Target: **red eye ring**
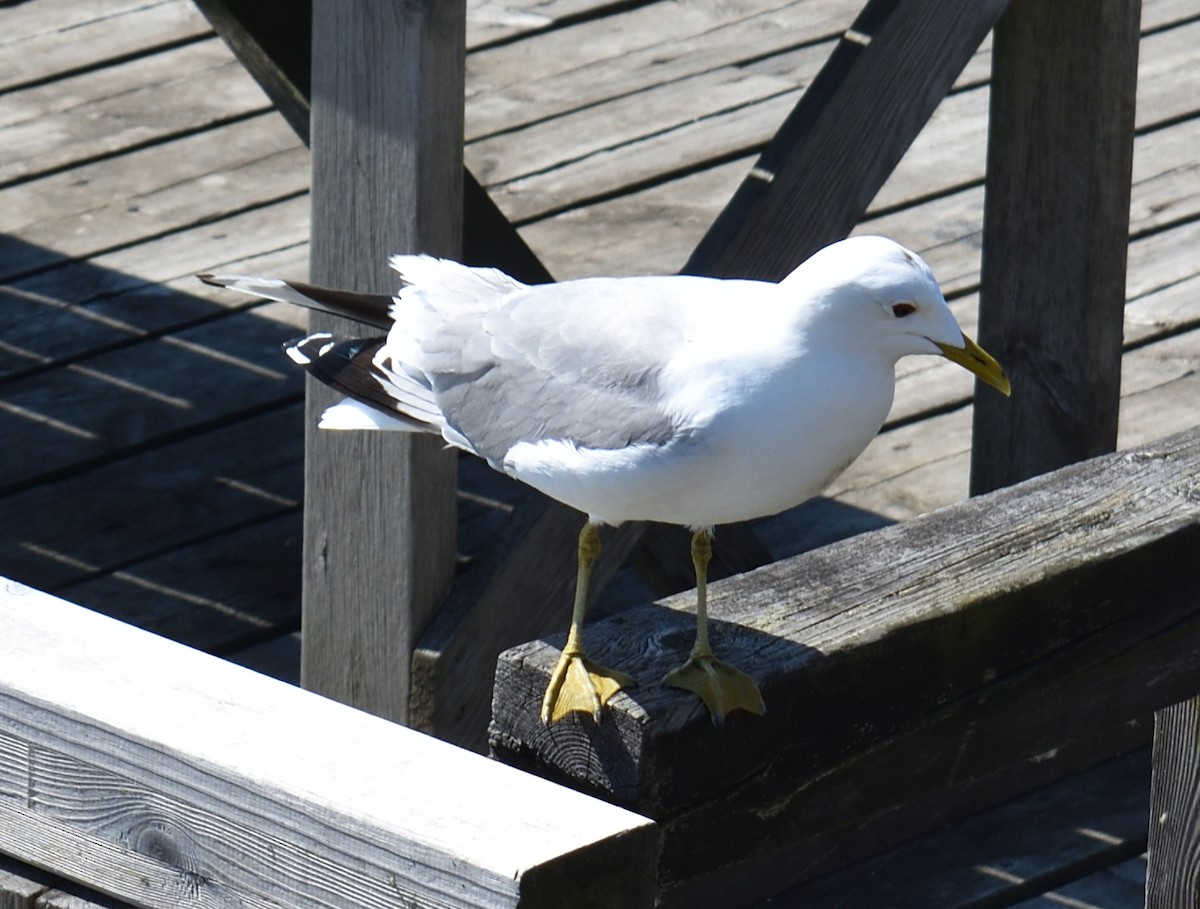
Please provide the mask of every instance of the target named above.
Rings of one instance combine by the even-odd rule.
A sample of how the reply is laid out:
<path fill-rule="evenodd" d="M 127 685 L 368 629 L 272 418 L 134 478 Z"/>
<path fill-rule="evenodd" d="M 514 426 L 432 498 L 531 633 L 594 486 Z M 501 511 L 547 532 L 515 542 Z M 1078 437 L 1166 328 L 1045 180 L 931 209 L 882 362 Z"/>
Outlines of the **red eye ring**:
<path fill-rule="evenodd" d="M 899 302 L 892 305 L 892 314 L 898 318 L 902 318 L 913 314 L 917 308 L 912 302 Z"/>

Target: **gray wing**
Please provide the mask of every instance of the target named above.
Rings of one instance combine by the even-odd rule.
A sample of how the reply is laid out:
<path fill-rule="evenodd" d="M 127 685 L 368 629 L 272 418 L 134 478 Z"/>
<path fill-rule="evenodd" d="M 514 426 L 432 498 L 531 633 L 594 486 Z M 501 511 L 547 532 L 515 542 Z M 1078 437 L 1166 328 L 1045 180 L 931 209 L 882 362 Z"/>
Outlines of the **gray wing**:
<path fill-rule="evenodd" d="M 686 327 L 681 317 L 692 282 L 705 279 L 671 278 L 590 279 L 532 287 L 511 296 L 498 309 L 445 323 L 425 370 L 447 424 L 466 439 L 476 452 L 498 467 L 513 444 L 550 439 L 567 440 L 582 448 L 613 449 L 636 443 L 664 444 L 678 433 L 674 418 L 662 408 L 658 381 L 671 356 L 686 340 Z M 486 348 L 480 345 L 480 332 L 488 338 Z M 460 351 L 457 357 L 448 356 L 451 348 Z"/>

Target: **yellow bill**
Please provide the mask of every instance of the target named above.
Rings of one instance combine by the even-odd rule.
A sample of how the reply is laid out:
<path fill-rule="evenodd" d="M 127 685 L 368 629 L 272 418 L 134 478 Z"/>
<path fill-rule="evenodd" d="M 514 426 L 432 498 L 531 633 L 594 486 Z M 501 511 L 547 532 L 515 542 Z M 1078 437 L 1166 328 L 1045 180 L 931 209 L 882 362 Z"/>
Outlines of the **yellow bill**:
<path fill-rule="evenodd" d="M 1001 366 L 993 357 L 980 347 L 969 337 L 964 334 L 964 347 L 958 347 L 937 343 L 942 355 L 951 361 L 963 367 L 978 377 L 980 380 L 998 390 L 1006 396 L 1011 396 L 1011 387 L 1009 379 Z"/>

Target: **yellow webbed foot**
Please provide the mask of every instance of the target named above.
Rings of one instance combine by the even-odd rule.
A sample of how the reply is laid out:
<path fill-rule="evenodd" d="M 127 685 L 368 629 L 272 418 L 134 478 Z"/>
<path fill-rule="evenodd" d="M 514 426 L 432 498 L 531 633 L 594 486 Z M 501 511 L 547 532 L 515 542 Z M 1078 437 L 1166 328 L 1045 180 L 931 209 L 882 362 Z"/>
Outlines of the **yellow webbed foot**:
<path fill-rule="evenodd" d="M 541 710 L 541 720 L 547 725 L 565 718 L 571 712 L 588 712 L 599 723 L 601 708 L 621 689 L 635 686 L 632 678 L 625 674 L 599 665 L 586 657 L 582 651 L 568 648 L 561 656 L 553 672 L 544 697 Z"/>
<path fill-rule="evenodd" d="M 765 714 L 765 706 L 757 685 L 749 675 L 710 654 L 693 654 L 685 664 L 667 674 L 663 684 L 693 692 L 703 701 L 716 723 L 720 723 L 729 712 L 740 709 L 759 715 Z"/>

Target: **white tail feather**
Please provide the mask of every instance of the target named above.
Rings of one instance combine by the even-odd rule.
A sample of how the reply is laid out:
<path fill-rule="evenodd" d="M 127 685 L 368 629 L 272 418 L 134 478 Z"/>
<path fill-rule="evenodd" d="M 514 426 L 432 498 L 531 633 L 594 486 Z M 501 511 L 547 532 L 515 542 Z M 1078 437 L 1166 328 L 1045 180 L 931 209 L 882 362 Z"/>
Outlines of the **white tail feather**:
<path fill-rule="evenodd" d="M 377 409 L 352 399 L 345 399 L 323 411 L 318 427 L 322 429 L 335 430 L 360 430 L 415 431 L 414 425 L 397 418 L 392 417 Z"/>

